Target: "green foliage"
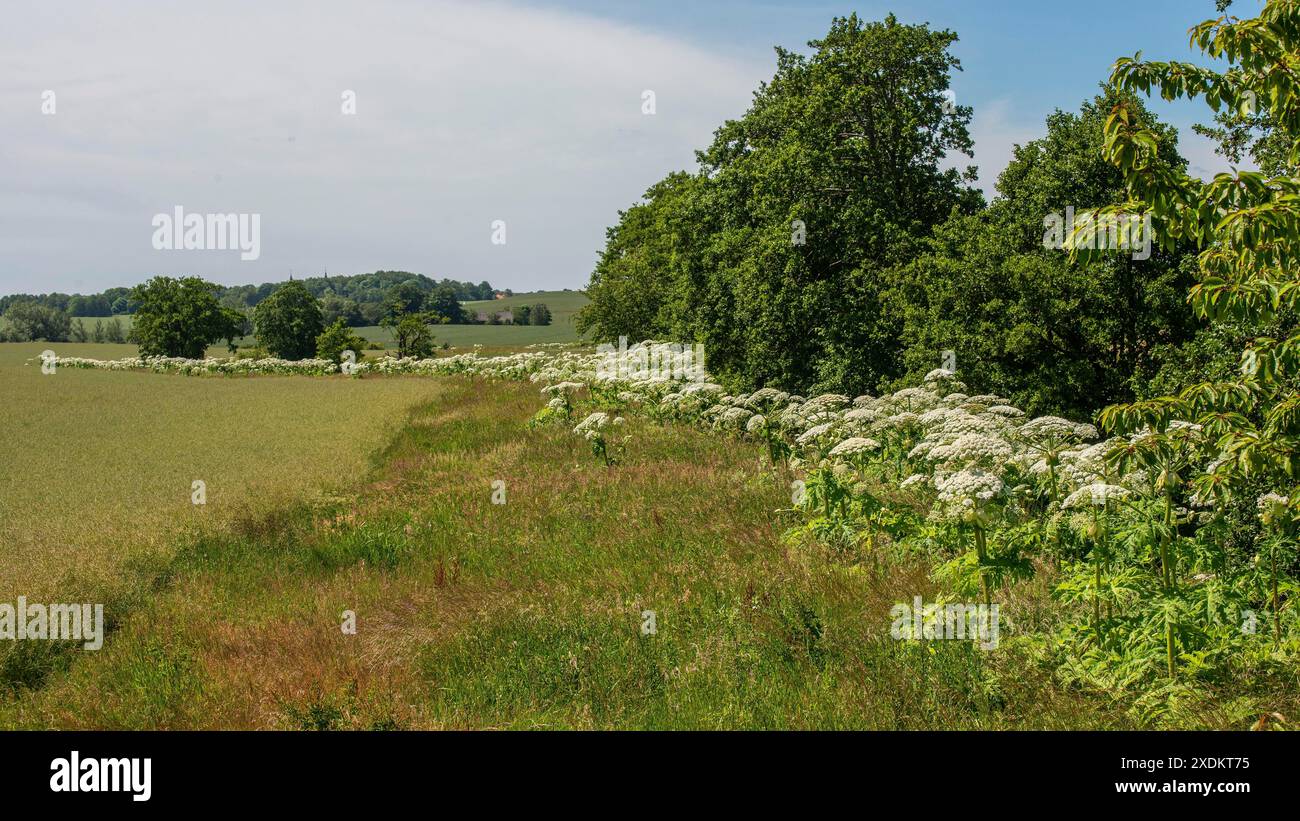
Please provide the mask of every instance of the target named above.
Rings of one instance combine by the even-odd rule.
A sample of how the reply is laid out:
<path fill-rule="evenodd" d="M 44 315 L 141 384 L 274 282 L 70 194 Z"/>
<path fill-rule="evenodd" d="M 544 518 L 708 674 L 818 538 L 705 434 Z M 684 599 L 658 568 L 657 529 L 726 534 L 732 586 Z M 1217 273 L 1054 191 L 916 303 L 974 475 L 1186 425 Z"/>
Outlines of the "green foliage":
<path fill-rule="evenodd" d="M 123 331 L 121 322 L 118 318 L 114 317 L 106 323 L 101 319 L 96 321 L 90 334 L 91 340 L 96 343 L 104 343 L 121 344 L 126 342 L 126 336 Z"/>
<path fill-rule="evenodd" d="M 412 314 L 419 313 L 425 305 L 425 293 L 416 280 L 408 280 L 393 286 L 386 292 L 384 307 L 387 317 L 395 318 L 405 314 Z"/>
<path fill-rule="evenodd" d="M 68 341 L 72 331 L 72 323 L 70 317 L 63 311 L 43 306 L 34 302 L 18 302 L 10 305 L 4 315 L 12 328 L 11 335 L 15 341 L 36 341 L 59 342 Z"/>
<path fill-rule="evenodd" d="M 342 362 L 342 355 L 344 351 L 352 351 L 355 355 L 355 359 L 359 360 L 365 355 L 361 352 L 367 347 L 367 341 L 353 332 L 347 327 L 342 318 L 338 318 L 316 338 L 316 357 L 320 359 L 329 359 L 337 364 Z"/>
<path fill-rule="evenodd" d="M 259 343 L 277 357 L 289 360 L 298 360 L 312 357 L 316 349 L 316 341 L 323 329 L 321 313 L 316 300 L 301 283 L 292 280 L 258 305 L 254 312 L 254 323 Z"/>
<path fill-rule="evenodd" d="M 196 277 L 175 278 L 158 276 L 135 288 L 131 298 L 138 305 L 131 333 L 144 356 L 158 355 L 174 357 L 201 358 L 208 345 L 225 338 L 233 348 L 233 340 L 242 334 L 243 315 L 238 312 L 221 306 L 217 298 L 219 286 Z"/>
<path fill-rule="evenodd" d="M 1120 58 L 1110 80 L 1118 88 L 1147 94 L 1156 89 L 1166 99 L 1199 97 L 1233 123 L 1265 110 L 1274 154 L 1285 144 L 1285 159 L 1271 163 L 1278 177 L 1259 172 L 1220 174 L 1207 183 L 1156 161 L 1163 137 L 1148 127 L 1130 101 L 1118 100 L 1105 123 L 1105 156 L 1123 173 L 1131 200 L 1120 208 L 1149 212 L 1166 248 L 1182 240 L 1200 246 L 1198 280 L 1189 296 L 1195 313 L 1219 326 L 1197 353 L 1217 367 L 1218 380 L 1189 385 L 1170 393 L 1104 409 L 1100 421 L 1113 431 L 1149 431 L 1111 455 L 1116 464 L 1136 463 L 1151 473 L 1162 502 L 1146 516 L 1145 561 L 1160 573 L 1151 593 L 1156 609 L 1148 621 L 1163 627 L 1165 671 L 1173 679 L 1178 665 L 1205 665 L 1203 636 L 1189 631 L 1189 615 L 1232 600 L 1220 587 L 1240 595 L 1243 579 L 1222 531 L 1230 516 L 1258 495 L 1259 512 L 1272 537 L 1256 544 L 1269 555 L 1269 584 L 1245 599 L 1273 613 L 1276 641 L 1281 642 L 1281 609 L 1290 603 L 1291 580 L 1278 582 L 1293 543 L 1300 498 L 1296 480 L 1300 398 L 1296 388 L 1300 362 L 1300 337 L 1293 322 L 1300 285 L 1292 264 L 1300 249 L 1300 180 L 1288 173 L 1300 156 L 1300 82 L 1279 67 L 1300 60 L 1300 8 L 1290 0 L 1269 0 L 1255 20 L 1224 16 L 1192 27 L 1191 41 L 1209 57 L 1226 61 L 1230 67 L 1222 73 L 1193 64 Z M 1205 531 L 1220 534 L 1218 540 L 1183 539 L 1190 517 L 1178 511 L 1199 504 L 1228 512 Z M 1215 350 L 1249 336 L 1236 373 L 1226 373 Z M 1187 585 L 1181 576 L 1190 568 L 1210 572 L 1215 584 Z M 1204 431 L 1202 440 L 1189 443 L 1189 430 Z"/>
<path fill-rule="evenodd" d="M 888 307 L 904 317 L 902 360 L 906 376 L 898 382 L 914 383 L 939 364 L 941 351 L 953 350 L 963 380 L 984 390 L 1005 395 L 1030 413 L 1053 413 L 1086 418 L 1102 405 L 1134 398 L 1134 388 L 1149 379 L 1160 365 L 1154 353 L 1170 353 L 1192 336 L 1196 324 L 1185 305 L 1185 292 L 1192 282 L 1193 259 L 1181 249 L 1153 249 L 1148 259 L 1134 259 L 1131 250 L 1116 250 L 1087 261 L 1071 260 L 1066 250 L 1046 247 L 1045 217 L 1125 201 L 1124 178 L 1102 155 L 1104 117 L 1122 96 L 1109 92 L 1085 103 L 1078 115 L 1058 111 L 1047 119 L 1047 136 L 1016 148 L 1014 158 L 998 180 L 999 197 L 979 215 L 956 215 L 938 228 L 917 259 L 899 269 Z M 1175 150 L 1176 131 L 1155 121 L 1133 97 L 1124 98 L 1163 139 L 1160 162 L 1173 169 L 1186 166 Z"/>
<path fill-rule="evenodd" d="M 413 313 L 390 316 L 380 324 L 392 331 L 396 341 L 398 358 L 410 357 L 420 359 L 433 357 L 435 338 L 429 323 L 437 318 L 433 314 Z"/>
<path fill-rule="evenodd" d="M 793 390 L 821 384 L 858 392 L 896 375 L 896 321 L 882 310 L 884 271 L 909 257 L 916 241 L 957 208 L 970 211 L 981 198 L 963 184 L 970 176 L 940 168 L 949 152 L 971 153 L 968 107 L 950 105 L 944 95 L 958 62 L 948 51 L 957 36 L 890 18 L 878 23 L 864 23 L 855 16 L 836 19 L 826 37 L 813 43 L 810 57 L 779 49 L 776 75 L 758 89 L 748 113 L 718 128 L 712 146 L 699 154 L 700 168 L 696 174 L 675 173 L 656 185 L 609 230 L 607 243 L 587 291 L 593 302 L 577 318 L 579 330 L 600 338 L 675 338 L 705 343 L 711 371 L 727 380 L 750 385 L 776 383 Z"/>
<path fill-rule="evenodd" d="M 367 324 L 366 318 L 362 311 L 361 306 L 356 301 L 330 292 L 320 300 L 320 306 L 323 323 L 332 324 L 337 320 L 343 320 L 345 325 L 353 328 Z"/>
<path fill-rule="evenodd" d="M 495 289 L 486 280 L 477 284 L 446 279 L 438 280 L 408 271 L 381 271 L 347 276 L 329 276 L 309 277 L 297 280 L 314 296 L 321 299 L 325 323 L 331 323 L 340 316 L 344 316 L 350 326 L 376 325 L 383 316 L 386 298 L 394 287 L 407 282 L 431 299 L 435 292 L 448 292 L 458 301 L 494 299 Z M 13 294 L 0 297 L 0 314 L 18 302 L 32 302 L 73 316 L 102 317 L 134 313 L 136 306 L 130 297 L 131 288 L 115 287 L 98 294 L 87 295 L 54 293 L 44 294 Z M 242 312 L 255 307 L 286 283 L 270 282 L 258 285 L 216 286 L 218 299 L 222 305 Z M 438 312 L 456 322 L 464 321 L 439 307 Z"/>
<path fill-rule="evenodd" d="M 433 290 L 424 301 L 424 309 L 441 317 L 451 324 L 460 324 L 465 321 L 463 309 L 457 298 L 455 291 L 451 286 L 442 285 Z"/>

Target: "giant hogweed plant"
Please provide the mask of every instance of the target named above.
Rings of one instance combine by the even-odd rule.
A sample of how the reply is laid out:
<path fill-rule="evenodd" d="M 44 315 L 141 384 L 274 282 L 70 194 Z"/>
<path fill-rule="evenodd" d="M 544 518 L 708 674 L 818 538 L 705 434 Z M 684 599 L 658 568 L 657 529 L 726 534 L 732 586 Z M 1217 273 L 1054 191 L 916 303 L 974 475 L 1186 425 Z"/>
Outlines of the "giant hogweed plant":
<path fill-rule="evenodd" d="M 1300 20 L 1300 1 L 1268 0 L 1257 18 L 1243 20 L 1226 15 L 1191 28 L 1190 43 L 1230 67 L 1222 72 L 1188 63 L 1145 61 L 1140 56 L 1117 60 L 1110 82 L 1126 91 L 1160 94 L 1164 99 L 1200 98 L 1214 110 L 1245 119 L 1265 110 L 1275 134 L 1291 144 L 1283 173 L 1274 176 L 1248 171 L 1219 174 L 1207 182 L 1155 161 L 1159 137 L 1140 122 L 1129 102 L 1118 102 L 1105 124 L 1105 154 L 1123 173 L 1131 200 L 1097 211 L 1101 215 L 1147 213 L 1161 245 L 1192 241 L 1198 248 L 1199 277 L 1188 298 L 1195 313 L 1212 322 L 1231 321 L 1242 327 L 1272 328 L 1282 316 L 1296 316 L 1300 294 L 1300 176 Z M 1227 381 L 1190 384 L 1176 394 L 1108 407 L 1099 416 L 1104 429 L 1121 434 L 1147 430 L 1141 440 L 1116 448 L 1107 458 L 1119 465 L 1134 460 L 1151 473 L 1157 502 L 1140 510 L 1148 520 L 1143 546 L 1153 548 L 1158 575 L 1155 600 L 1162 614 L 1166 675 L 1175 678 L 1178 661 L 1199 662 L 1193 617 L 1210 603 L 1196 601 L 1198 590 L 1243 589 L 1236 583 L 1223 584 L 1223 573 L 1240 573 L 1220 555 L 1222 543 L 1200 537 L 1190 508 L 1198 504 L 1218 508 L 1262 479 L 1273 489 L 1264 508 L 1273 539 L 1258 547 L 1272 583 L 1248 599 L 1271 614 L 1275 644 L 1283 644 L 1282 613 L 1293 596 L 1293 585 L 1282 582 L 1281 548 L 1300 511 L 1296 472 L 1300 427 L 1300 335 L 1293 324 L 1282 338 L 1259 334 L 1242 351 L 1240 375 Z M 1190 584 L 1185 575 L 1202 564 L 1212 567 L 1215 586 Z M 1091 256 L 1079 234 L 1071 238 L 1075 256 Z M 1193 424 L 1201 439 L 1190 448 L 1188 432 Z"/>

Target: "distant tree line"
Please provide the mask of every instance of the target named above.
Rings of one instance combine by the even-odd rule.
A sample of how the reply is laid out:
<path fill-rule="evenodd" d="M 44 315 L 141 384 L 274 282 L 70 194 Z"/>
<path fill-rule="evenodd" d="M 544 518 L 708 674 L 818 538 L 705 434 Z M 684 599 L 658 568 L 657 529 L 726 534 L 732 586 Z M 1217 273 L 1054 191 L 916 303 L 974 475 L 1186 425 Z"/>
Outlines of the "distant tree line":
<path fill-rule="evenodd" d="M 482 320 L 478 319 L 476 314 L 473 321 L 489 325 L 496 325 L 505 324 L 501 314 L 509 314 L 510 323 L 516 325 L 526 325 L 543 326 L 550 325 L 552 321 L 552 314 L 548 306 L 544 303 L 538 303 L 533 305 L 525 305 L 497 310 L 490 310 L 481 312 L 486 318 Z"/>
<path fill-rule="evenodd" d="M 296 279 L 308 293 L 319 300 L 327 325 L 341 318 L 350 327 L 379 325 L 389 313 L 388 306 L 396 289 L 401 287 L 409 305 L 418 291 L 421 301 L 454 324 L 468 321 L 458 307 L 460 302 L 493 299 L 498 291 L 486 280 L 477 284 L 448 279 L 436 280 L 421 274 L 402 271 L 377 271 L 372 273 L 346 276 L 321 276 Z M 15 305 L 22 303 L 32 304 L 63 313 L 71 317 L 104 317 L 135 313 L 140 305 L 129 288 L 118 287 L 89 295 L 56 293 L 42 294 L 16 294 L 0 297 L 0 314 L 5 314 Z M 216 300 L 225 307 L 247 312 L 269 297 L 286 283 L 280 281 L 258 285 L 214 286 Z"/>

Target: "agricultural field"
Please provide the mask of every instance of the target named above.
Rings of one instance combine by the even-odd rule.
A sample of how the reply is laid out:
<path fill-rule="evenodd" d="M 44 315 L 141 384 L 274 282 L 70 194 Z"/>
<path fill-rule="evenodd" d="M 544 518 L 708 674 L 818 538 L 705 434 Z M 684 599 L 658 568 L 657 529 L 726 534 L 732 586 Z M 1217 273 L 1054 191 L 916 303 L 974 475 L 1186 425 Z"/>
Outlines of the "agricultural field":
<path fill-rule="evenodd" d="M 0 443 L 0 540 L 7 548 L 0 556 L 0 597 L 51 595 L 79 585 L 102 582 L 138 556 L 163 551 L 178 531 L 315 493 L 368 468 L 370 456 L 398 430 L 407 409 L 431 395 L 432 385 L 418 380 L 310 380 L 275 377 L 251 379 L 173 379 L 152 374 L 62 370 L 43 376 L 37 356 L 48 347 L 62 355 L 113 358 L 135 354 L 135 346 L 52 343 L 0 344 L 0 383 L 4 398 L 0 414 L 7 434 Z M 191 486 L 196 479 L 207 483 L 206 505 L 191 504 Z"/>
<path fill-rule="evenodd" d="M 469 312 L 493 309 L 498 311 L 511 309 L 544 302 L 552 312 L 555 325 L 571 325 L 573 315 L 591 301 L 580 291 L 566 290 L 564 291 L 542 291 L 519 293 L 497 300 L 468 301 L 461 304 Z"/>
<path fill-rule="evenodd" d="M 518 294 L 501 300 L 467 301 L 461 304 L 470 315 L 479 310 L 505 310 L 544 302 L 552 310 L 552 324 L 544 326 L 484 325 L 444 325 L 433 328 L 438 344 L 446 343 L 458 348 L 479 345 L 496 349 L 514 348 L 541 343 L 578 342 L 579 337 L 572 321 L 573 315 L 589 301 L 580 291 L 541 291 Z M 365 339 L 390 345 L 395 341 L 390 329 L 378 326 L 361 326 L 353 330 Z M 89 333 L 98 319 L 107 322 L 112 317 L 73 317 L 74 322 L 80 319 Z M 125 334 L 131 332 L 134 316 L 129 314 L 116 315 Z M 256 344 L 255 336 L 236 339 L 236 345 L 247 346 Z M 225 355 L 225 348 L 214 347 L 214 356 Z M 6 320 L 0 315 L 0 329 L 5 327 Z"/>
<path fill-rule="evenodd" d="M 552 323 L 546 326 L 482 325 L 440 325 L 433 329 L 439 344 L 445 342 L 458 349 L 477 345 L 495 348 L 509 348 L 541 343 L 579 342 L 579 337 L 572 320 L 574 314 L 589 301 L 582 293 L 574 291 L 542 291 L 515 295 L 501 300 L 468 301 L 461 304 L 470 316 L 479 311 L 501 311 L 544 302 L 552 312 Z M 391 344 L 394 337 L 389 329 L 377 326 L 367 326 L 355 329 L 358 334 L 366 339 Z"/>

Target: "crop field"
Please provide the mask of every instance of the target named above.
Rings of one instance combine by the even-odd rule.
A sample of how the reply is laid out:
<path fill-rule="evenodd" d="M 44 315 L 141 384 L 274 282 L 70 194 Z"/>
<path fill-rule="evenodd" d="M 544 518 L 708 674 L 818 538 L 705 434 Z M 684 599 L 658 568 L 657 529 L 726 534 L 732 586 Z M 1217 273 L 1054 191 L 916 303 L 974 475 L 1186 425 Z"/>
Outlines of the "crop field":
<path fill-rule="evenodd" d="M 552 312 L 555 325 L 569 325 L 574 314 L 590 301 L 583 292 L 568 290 L 570 291 L 543 291 L 520 293 L 498 300 L 467 301 L 462 305 L 470 312 L 492 308 L 499 311 L 540 303 L 545 303 Z"/>
<path fill-rule="evenodd" d="M 175 379 L 153 374 L 62 370 L 43 376 L 37 357 L 47 344 L 0 344 L 0 414 L 6 434 L 0 444 L 0 538 L 0 589 L 5 597 L 46 595 L 107 577 L 136 555 L 167 549 L 170 537 L 180 530 L 312 492 L 324 492 L 332 482 L 367 468 L 369 455 L 394 433 L 407 408 L 432 394 L 428 380 L 311 380 L 276 377 L 249 379 Z M 134 346 L 51 344 L 61 355 L 111 358 L 135 353 Z M 192 482 L 206 482 L 206 505 L 191 504 Z"/>
<path fill-rule="evenodd" d="M 456 348 L 469 348 L 475 345 L 498 348 L 513 348 L 540 343 L 578 342 L 579 337 L 571 323 L 563 323 L 557 319 L 549 326 L 477 325 L 434 325 L 432 329 L 437 344 L 447 343 Z M 379 326 L 363 326 L 353 329 L 357 334 L 366 339 L 383 343 L 389 347 L 393 346 L 394 338 L 390 330 Z"/>

